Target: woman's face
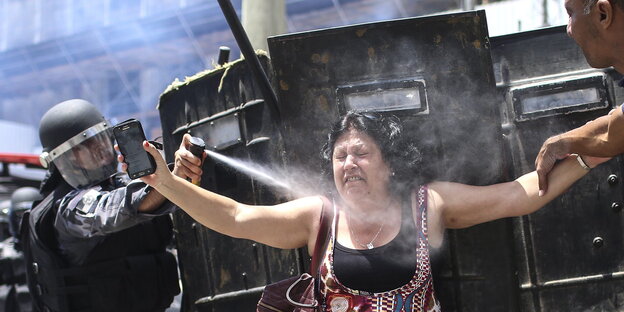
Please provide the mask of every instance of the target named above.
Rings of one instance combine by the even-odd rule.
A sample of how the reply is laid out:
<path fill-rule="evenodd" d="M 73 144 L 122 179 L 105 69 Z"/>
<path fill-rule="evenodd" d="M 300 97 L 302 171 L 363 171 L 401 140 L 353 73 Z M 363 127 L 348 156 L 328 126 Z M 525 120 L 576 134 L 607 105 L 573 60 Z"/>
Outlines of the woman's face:
<path fill-rule="evenodd" d="M 381 151 L 377 143 L 368 135 L 351 128 L 340 136 L 335 143 L 332 157 L 332 161 L 334 181 L 338 192 L 344 200 L 349 201 L 367 199 L 381 199 L 388 195 L 388 187 L 390 170 L 382 157 Z"/>

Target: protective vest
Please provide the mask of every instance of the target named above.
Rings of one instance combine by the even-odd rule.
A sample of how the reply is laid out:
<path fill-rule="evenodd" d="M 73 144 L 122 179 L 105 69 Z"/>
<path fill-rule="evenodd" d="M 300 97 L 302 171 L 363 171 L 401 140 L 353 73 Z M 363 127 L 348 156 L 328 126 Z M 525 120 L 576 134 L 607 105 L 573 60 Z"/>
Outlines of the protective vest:
<path fill-rule="evenodd" d="M 161 216 L 122 231 L 108 235 L 90 254 L 84 264 L 78 267 L 72 267 L 59 255 L 53 226 L 60 199 L 67 193 L 57 189 L 36 206 L 22 220 L 22 238 L 27 268 L 28 284 L 35 306 L 38 311 L 164 311 L 171 303 L 174 296 L 180 292 L 175 257 L 165 249 L 172 236 L 172 226 L 170 216 Z"/>

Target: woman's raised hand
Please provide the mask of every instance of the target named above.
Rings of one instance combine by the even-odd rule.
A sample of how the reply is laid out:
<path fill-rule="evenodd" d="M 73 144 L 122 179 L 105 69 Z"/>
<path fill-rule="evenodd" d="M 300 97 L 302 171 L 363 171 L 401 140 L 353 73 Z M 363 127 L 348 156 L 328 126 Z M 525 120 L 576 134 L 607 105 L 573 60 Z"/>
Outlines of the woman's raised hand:
<path fill-rule="evenodd" d="M 144 176 L 140 178 L 143 182 L 155 188 L 165 180 L 172 178 L 172 173 L 170 172 L 166 162 L 158 150 L 152 144 L 145 140 L 142 145 L 145 150 L 153 157 L 156 163 L 156 169 L 153 174 Z"/>
<path fill-rule="evenodd" d="M 154 173 L 150 175 L 144 176 L 139 179 L 149 185 L 154 187 L 162 182 L 163 180 L 171 177 L 171 173 L 165 161 L 160 153 L 152 144 L 147 141 L 143 141 L 142 145 L 145 150 L 154 158 L 156 165 L 156 169 Z M 122 154 L 118 154 L 117 159 L 121 164 L 121 169 L 125 172 L 127 172 L 128 165 L 124 162 L 124 158 Z M 115 150 L 119 151 L 118 145 L 115 145 Z"/>
<path fill-rule="evenodd" d="M 154 174 L 148 175 L 140 178 L 142 181 L 154 187 L 166 179 L 170 178 L 171 174 L 172 173 L 181 178 L 188 180 L 197 181 L 200 179 L 203 172 L 201 167 L 202 159 L 192 154 L 189 150 L 191 136 L 189 134 L 185 134 L 179 148 L 175 153 L 175 161 L 173 171 L 170 173 L 168 166 L 160 153 L 152 144 L 147 141 L 142 142 L 143 148 L 155 159 L 156 165 L 156 170 Z M 125 173 L 128 167 L 124 160 L 124 156 L 118 153 L 117 160 L 122 164 L 121 168 Z M 118 145 L 115 145 L 115 150 L 119 151 Z M 204 152 L 203 159 L 206 156 Z"/>

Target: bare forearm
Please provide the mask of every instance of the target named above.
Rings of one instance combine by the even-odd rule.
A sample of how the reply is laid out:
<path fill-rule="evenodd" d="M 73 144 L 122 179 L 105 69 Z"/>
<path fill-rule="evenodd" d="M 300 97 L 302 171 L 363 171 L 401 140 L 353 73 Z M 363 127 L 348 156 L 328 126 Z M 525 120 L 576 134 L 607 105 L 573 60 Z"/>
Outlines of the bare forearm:
<path fill-rule="evenodd" d="M 624 117 L 620 108 L 618 108 L 609 115 L 604 116 L 592 121 L 581 127 L 572 130 L 565 133 L 560 136 L 560 144 L 570 153 L 577 153 L 583 155 L 602 157 L 611 157 L 620 154 L 624 152 Z"/>
<path fill-rule="evenodd" d="M 608 154 L 598 156 L 605 156 L 609 157 L 624 153 L 624 115 L 621 107 L 619 107 L 609 115 L 609 123 L 607 132 L 606 137 L 606 144 L 608 149 Z"/>
<path fill-rule="evenodd" d="M 512 213 L 507 216 L 516 216 L 528 214 L 537 210 L 564 192 L 579 179 L 589 172 L 582 168 L 577 161 L 575 156 L 570 156 L 556 165 L 550 173 L 549 176 L 548 192 L 540 197 L 538 193 L 538 180 L 536 172 L 531 172 L 520 177 L 515 182 L 513 187 L 518 189 L 513 192 L 514 198 L 508 202 L 511 204 L 505 209 Z"/>
<path fill-rule="evenodd" d="M 438 201 L 442 206 L 444 226 L 448 228 L 463 228 L 502 218 L 524 215 L 534 212 L 565 191 L 576 181 L 587 173 L 578 163 L 574 157 L 569 157 L 557 164 L 549 176 L 549 191 L 543 196 L 539 196 L 538 187 L 538 178 L 536 172 L 525 174 L 514 181 L 487 186 L 471 186 L 454 183 L 437 183 L 430 185 L 439 195 Z"/>

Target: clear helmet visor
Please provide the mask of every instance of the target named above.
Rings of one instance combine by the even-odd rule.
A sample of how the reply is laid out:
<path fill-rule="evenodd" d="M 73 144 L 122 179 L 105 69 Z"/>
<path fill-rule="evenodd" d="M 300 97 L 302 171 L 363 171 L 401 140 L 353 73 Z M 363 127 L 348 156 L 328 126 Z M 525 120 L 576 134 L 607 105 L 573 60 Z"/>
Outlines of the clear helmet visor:
<path fill-rule="evenodd" d="M 105 180 L 117 172 L 117 167 L 116 154 L 113 147 L 112 133 L 111 129 L 105 126 L 96 128 L 97 125 L 58 146 L 63 148 L 56 148 L 52 152 L 53 157 L 52 161 L 61 174 L 65 181 L 75 188 L 82 188 L 96 184 Z"/>

